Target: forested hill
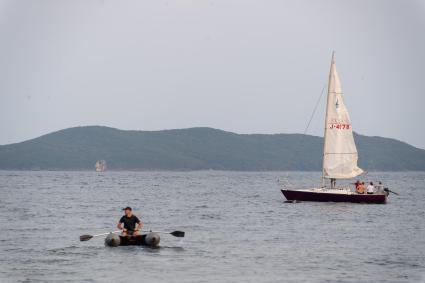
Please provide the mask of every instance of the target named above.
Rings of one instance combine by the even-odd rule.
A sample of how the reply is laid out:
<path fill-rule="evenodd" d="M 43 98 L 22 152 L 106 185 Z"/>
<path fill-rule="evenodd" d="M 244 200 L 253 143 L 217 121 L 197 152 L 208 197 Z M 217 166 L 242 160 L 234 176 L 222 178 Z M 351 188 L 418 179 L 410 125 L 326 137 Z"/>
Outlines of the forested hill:
<path fill-rule="evenodd" d="M 257 170 L 321 170 L 322 138 L 313 136 L 298 134 L 238 134 L 210 128 L 196 128 L 156 131 L 127 131 L 98 126 L 89 126 L 71 128 L 59 131 L 20 143 L 0 146 L 0 170 L 94 170 L 94 165 L 97 160 L 107 160 L 108 170 L 203 170 L 207 169 L 252 171 Z M 369 171 L 388 171 L 425 170 L 425 151 L 393 139 L 355 135 L 360 156 L 359 161 L 362 168 Z"/>

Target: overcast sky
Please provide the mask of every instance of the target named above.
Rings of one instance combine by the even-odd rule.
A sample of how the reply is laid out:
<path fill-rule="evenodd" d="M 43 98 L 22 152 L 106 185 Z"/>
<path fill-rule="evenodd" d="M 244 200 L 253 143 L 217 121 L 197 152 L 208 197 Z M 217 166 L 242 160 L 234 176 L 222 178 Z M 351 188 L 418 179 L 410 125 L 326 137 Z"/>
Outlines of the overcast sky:
<path fill-rule="evenodd" d="M 82 125 L 104 125 L 122 129 L 151 130 L 205 126 L 241 133 L 303 133 L 322 89 L 327 81 L 332 50 L 336 50 L 336 61 L 354 130 L 361 134 L 392 137 L 425 149 L 425 0 L 374 1 L 370 0 L 332 1 L 204 0 L 132 1 L 89 0 L 77 1 L 34 1 L 0 0 L 0 144 L 19 142 L 64 128 Z M 324 96 L 308 133 L 322 136 Z"/>

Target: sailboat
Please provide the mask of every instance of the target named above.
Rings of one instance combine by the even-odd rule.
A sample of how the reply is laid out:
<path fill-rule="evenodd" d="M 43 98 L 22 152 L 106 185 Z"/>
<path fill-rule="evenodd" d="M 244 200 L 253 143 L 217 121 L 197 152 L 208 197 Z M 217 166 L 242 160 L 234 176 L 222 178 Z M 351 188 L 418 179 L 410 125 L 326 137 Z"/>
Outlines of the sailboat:
<path fill-rule="evenodd" d="M 351 179 L 363 173 L 362 169 L 358 167 L 357 163 L 358 159 L 358 154 L 353 135 L 353 132 L 348 111 L 344 103 L 341 83 L 336 68 L 334 54 L 333 52 L 329 76 L 325 121 L 323 155 L 322 178 L 322 183 L 321 187 L 309 189 L 282 189 L 281 191 L 288 201 L 310 201 L 333 202 L 377 203 L 386 203 L 388 194 L 386 191 L 370 194 L 361 194 L 349 187 L 336 187 L 336 179 Z M 330 184 L 326 184 L 328 179 Z"/>

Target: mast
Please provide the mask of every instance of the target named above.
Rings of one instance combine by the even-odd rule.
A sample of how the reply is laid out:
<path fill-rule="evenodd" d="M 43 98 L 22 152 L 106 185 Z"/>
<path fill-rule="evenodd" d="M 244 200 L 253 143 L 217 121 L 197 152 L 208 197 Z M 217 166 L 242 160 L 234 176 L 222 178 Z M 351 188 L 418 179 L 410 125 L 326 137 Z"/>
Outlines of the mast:
<path fill-rule="evenodd" d="M 329 73 L 328 82 L 327 105 L 326 103 L 325 125 L 324 128 L 323 151 L 323 155 L 322 168 L 322 187 L 326 186 L 325 185 L 325 173 L 324 169 L 325 157 L 325 148 L 327 136 L 327 127 L 328 115 L 328 111 L 330 96 L 330 84 L 332 73 L 332 66 L 334 63 L 334 57 L 335 51 L 333 51 L 332 54 L 331 64 Z"/>

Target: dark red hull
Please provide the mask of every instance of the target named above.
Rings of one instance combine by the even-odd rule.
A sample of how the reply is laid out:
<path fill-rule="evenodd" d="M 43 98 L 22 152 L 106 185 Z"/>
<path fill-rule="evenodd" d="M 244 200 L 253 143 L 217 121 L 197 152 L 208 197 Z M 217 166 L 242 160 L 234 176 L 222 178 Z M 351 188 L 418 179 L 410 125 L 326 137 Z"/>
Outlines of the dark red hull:
<path fill-rule="evenodd" d="M 314 192 L 303 191 L 291 190 L 285 190 L 281 190 L 287 200 L 291 201 L 295 200 L 298 201 L 305 201 L 328 202 L 342 202 L 363 203 L 382 204 L 386 203 L 387 198 L 387 194 L 345 194 Z"/>

